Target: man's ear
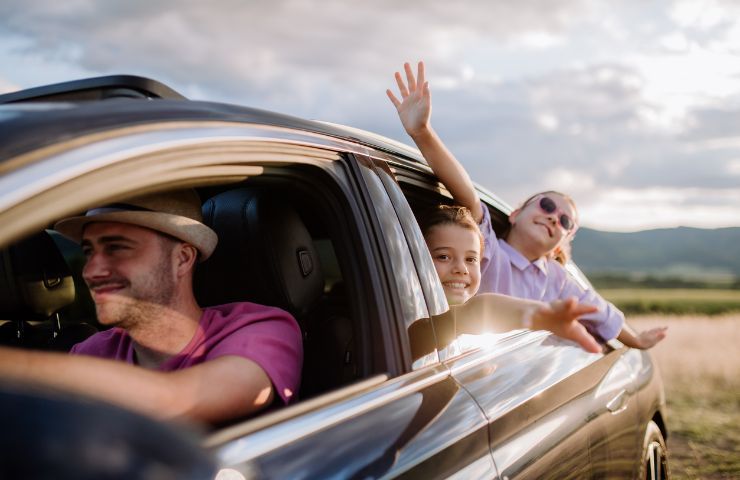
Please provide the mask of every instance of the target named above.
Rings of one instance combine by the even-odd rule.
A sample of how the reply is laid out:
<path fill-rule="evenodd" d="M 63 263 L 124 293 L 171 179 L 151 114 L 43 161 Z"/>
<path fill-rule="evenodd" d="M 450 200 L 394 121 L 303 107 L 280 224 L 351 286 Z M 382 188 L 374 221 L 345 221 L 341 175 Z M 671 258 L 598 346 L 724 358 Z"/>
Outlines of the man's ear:
<path fill-rule="evenodd" d="M 177 248 L 175 249 L 176 261 L 176 265 L 178 276 L 182 276 L 188 272 L 193 271 L 198 259 L 198 252 L 195 247 L 187 243 L 179 243 Z"/>

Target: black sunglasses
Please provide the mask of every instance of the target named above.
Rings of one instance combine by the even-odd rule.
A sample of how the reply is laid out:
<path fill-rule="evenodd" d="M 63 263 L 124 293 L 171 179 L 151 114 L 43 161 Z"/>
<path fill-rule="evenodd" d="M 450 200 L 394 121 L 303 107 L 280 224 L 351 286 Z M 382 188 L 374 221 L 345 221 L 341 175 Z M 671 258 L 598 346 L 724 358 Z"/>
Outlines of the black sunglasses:
<path fill-rule="evenodd" d="M 558 212 L 558 208 L 554 200 L 546 196 L 542 196 L 538 203 L 542 211 L 548 214 L 552 214 Z M 558 221 L 559 223 L 564 230 L 570 232 L 575 227 L 575 223 L 571 217 L 559 210 Z"/>

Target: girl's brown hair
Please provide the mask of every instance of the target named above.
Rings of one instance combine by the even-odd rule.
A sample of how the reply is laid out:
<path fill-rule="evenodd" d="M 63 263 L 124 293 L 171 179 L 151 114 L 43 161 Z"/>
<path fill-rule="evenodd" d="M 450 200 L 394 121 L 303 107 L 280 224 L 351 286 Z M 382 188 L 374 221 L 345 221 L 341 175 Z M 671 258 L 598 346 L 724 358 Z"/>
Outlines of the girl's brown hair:
<path fill-rule="evenodd" d="M 572 231 L 568 232 L 566 236 L 557 247 L 546 255 L 549 258 L 557 261 L 563 265 L 565 265 L 571 257 L 571 242 L 575 235 L 575 227 Z M 530 204 L 537 198 L 543 195 L 554 194 L 560 196 L 570 203 L 575 213 L 575 218 L 573 219 L 576 225 L 578 225 L 578 216 L 576 204 L 570 196 L 560 192 L 552 190 L 549 191 L 539 192 L 526 199 L 517 210 L 521 210 Z M 511 224 L 502 236 L 503 240 L 507 238 L 511 230 Z"/>
<path fill-rule="evenodd" d="M 425 239 L 434 227 L 442 225 L 455 225 L 472 231 L 476 233 L 480 239 L 481 255 L 483 254 L 484 246 L 484 240 L 477 223 L 474 219 L 469 209 L 462 206 L 439 205 L 424 214 L 420 219 L 420 226 Z"/>

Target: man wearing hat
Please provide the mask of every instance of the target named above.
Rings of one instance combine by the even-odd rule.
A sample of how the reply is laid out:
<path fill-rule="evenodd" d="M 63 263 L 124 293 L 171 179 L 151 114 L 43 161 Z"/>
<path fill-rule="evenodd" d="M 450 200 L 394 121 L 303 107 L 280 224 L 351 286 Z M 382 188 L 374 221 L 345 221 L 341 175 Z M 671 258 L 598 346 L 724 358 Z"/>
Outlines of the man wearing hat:
<path fill-rule="evenodd" d="M 198 305 L 193 294 L 193 273 L 196 263 L 209 258 L 217 243 L 217 234 L 201 222 L 200 200 L 194 190 L 141 196 L 123 204 L 114 204 L 88 211 L 86 215 L 62 220 L 54 228 L 80 243 L 87 259 L 82 273 L 95 303 L 99 323 L 110 328 L 74 346 L 70 356 L 49 353 L 0 350 L 0 373 L 26 380 L 37 380 L 88 394 L 163 418 L 183 417 L 208 422 L 218 422 L 243 416 L 267 406 L 276 398 L 287 404 L 294 396 L 299 384 L 302 359 L 301 332 L 295 320 L 284 310 L 245 302 L 202 308 Z"/>

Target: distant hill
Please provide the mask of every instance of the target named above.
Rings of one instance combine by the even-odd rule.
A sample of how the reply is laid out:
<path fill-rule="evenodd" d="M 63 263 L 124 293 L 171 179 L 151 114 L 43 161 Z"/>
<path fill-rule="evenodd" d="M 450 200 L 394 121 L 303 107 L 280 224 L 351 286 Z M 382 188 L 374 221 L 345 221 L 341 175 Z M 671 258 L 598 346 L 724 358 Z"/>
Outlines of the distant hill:
<path fill-rule="evenodd" d="M 729 281 L 740 278 L 740 228 L 704 229 L 681 227 L 677 228 L 649 230 L 629 233 L 604 232 L 585 228 L 579 229 L 573 242 L 573 257 L 581 269 L 588 275 L 614 274 L 636 276 L 653 276 L 705 281 Z"/>

